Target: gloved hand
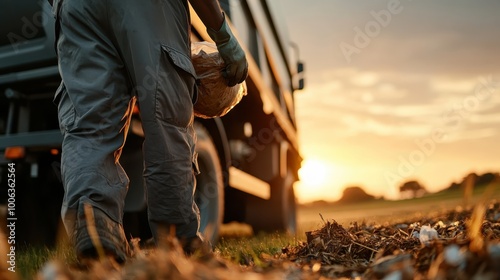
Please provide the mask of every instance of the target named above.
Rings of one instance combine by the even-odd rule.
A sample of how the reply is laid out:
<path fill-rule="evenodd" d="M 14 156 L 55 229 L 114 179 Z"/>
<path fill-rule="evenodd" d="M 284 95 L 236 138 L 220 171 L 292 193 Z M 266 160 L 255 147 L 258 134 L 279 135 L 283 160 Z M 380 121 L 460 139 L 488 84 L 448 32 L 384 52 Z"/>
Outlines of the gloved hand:
<path fill-rule="evenodd" d="M 211 28 L 207 28 L 208 35 L 210 36 L 215 43 L 220 54 L 225 64 L 225 69 L 223 73 L 224 79 L 225 77 L 229 86 L 233 86 L 244 81 L 246 79 L 248 72 L 248 66 L 245 53 L 231 31 L 224 17 L 222 25 L 219 31 L 215 31 Z"/>

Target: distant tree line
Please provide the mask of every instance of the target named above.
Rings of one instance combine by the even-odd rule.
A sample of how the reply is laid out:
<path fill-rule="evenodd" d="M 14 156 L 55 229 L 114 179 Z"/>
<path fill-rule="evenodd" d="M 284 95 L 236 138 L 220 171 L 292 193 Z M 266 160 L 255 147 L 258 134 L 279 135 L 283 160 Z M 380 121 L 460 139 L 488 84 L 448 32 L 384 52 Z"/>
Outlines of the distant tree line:
<path fill-rule="evenodd" d="M 500 182 L 500 173 L 495 173 L 490 172 L 479 175 L 475 173 L 471 173 L 467 175 L 459 182 L 454 182 L 445 190 L 461 190 L 466 188 L 467 184 L 471 184 L 473 188 L 486 186 L 495 182 Z"/>
<path fill-rule="evenodd" d="M 473 172 L 467 175 L 459 182 L 452 182 L 449 187 L 444 189 L 443 191 L 454 190 L 464 190 L 467 188 L 472 189 L 489 185 L 496 182 L 500 182 L 500 173 L 495 173 L 489 172 L 479 175 Z M 378 198 L 365 192 L 364 188 L 357 186 L 351 186 L 344 189 L 342 196 L 336 203 L 343 204 L 354 203 L 380 199 L 385 199 L 382 197 Z M 410 180 L 403 183 L 399 186 L 399 190 L 401 198 L 405 199 L 421 197 L 428 193 L 426 187 L 416 180 Z M 311 204 L 320 205 L 327 204 L 330 202 L 324 201 L 316 201 Z"/>
<path fill-rule="evenodd" d="M 375 198 L 375 197 L 366 193 L 361 187 L 356 186 L 352 186 L 344 189 L 342 197 L 338 202 L 341 203 L 351 203 L 367 201 L 376 199 Z"/>
<path fill-rule="evenodd" d="M 442 191 L 453 190 L 463 190 L 467 189 L 471 190 L 478 187 L 482 187 L 486 186 L 495 182 L 500 182 L 500 173 L 495 173 L 489 172 L 480 175 L 473 173 L 468 174 L 459 182 L 452 182 L 449 187 L 446 188 Z M 400 194 L 402 198 L 413 198 L 420 197 L 428 193 L 425 187 L 416 180 L 411 180 L 404 183 L 400 185 L 399 190 Z"/>
<path fill-rule="evenodd" d="M 411 180 L 404 183 L 399 187 L 399 191 L 402 198 L 413 198 L 420 197 L 426 194 L 427 194 L 427 192 L 426 188 L 417 181 L 415 180 Z"/>

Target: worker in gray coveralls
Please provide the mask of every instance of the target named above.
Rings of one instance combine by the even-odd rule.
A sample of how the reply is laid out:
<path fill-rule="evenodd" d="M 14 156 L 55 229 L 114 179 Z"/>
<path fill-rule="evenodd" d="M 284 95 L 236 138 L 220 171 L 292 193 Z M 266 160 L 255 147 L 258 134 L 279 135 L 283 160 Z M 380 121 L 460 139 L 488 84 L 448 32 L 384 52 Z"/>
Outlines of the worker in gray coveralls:
<path fill-rule="evenodd" d="M 56 41 L 59 66 L 62 82 L 55 95 L 60 125 L 64 140 L 62 146 L 62 175 L 65 192 L 62 208 L 62 217 L 67 232 L 74 244 L 79 259 L 94 258 L 98 256 L 87 230 L 88 213 L 92 213 L 99 238 L 105 253 L 124 263 L 130 251 L 122 226 L 124 203 L 129 181 L 119 162 L 120 153 L 125 141 L 132 111 L 136 100 L 140 108 L 140 115 L 145 135 L 144 148 L 145 167 L 144 174 L 147 195 L 149 223 L 156 242 L 159 238 L 158 229 L 175 226 L 176 234 L 180 239 L 191 240 L 201 239 L 199 231 L 199 211 L 194 201 L 196 155 L 194 151 L 195 137 L 193 126 L 193 103 L 196 99 L 195 73 L 190 57 L 190 21 L 188 0 L 54 0 L 53 11 L 56 18 Z M 230 30 L 217 0 L 190 0 L 191 4 L 207 28 L 208 33 L 215 42 L 226 66 L 223 74 L 229 86 L 243 82 L 247 75 L 248 67 L 244 52 Z M 92 211 L 85 212 L 85 205 L 90 205 Z"/>

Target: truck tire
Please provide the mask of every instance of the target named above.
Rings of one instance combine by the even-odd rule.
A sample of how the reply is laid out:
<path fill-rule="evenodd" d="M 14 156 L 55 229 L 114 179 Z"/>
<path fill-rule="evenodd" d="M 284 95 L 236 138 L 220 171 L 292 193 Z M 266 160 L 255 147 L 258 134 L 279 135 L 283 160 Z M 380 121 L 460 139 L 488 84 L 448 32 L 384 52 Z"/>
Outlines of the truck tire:
<path fill-rule="evenodd" d="M 276 231 L 285 232 L 289 234 L 295 234 L 297 229 L 296 216 L 296 200 L 293 188 L 294 178 L 292 173 L 289 170 L 285 178 L 281 178 L 272 183 L 271 184 L 271 197 L 268 201 L 254 196 L 248 196 L 246 203 L 246 222 L 251 225 L 255 234 L 261 231 L 272 232 Z"/>
<path fill-rule="evenodd" d="M 35 156 L 38 158 L 36 162 L 38 171 L 36 178 L 31 178 L 32 163 L 22 162 L 16 163 L 16 182 L 19 187 L 16 191 L 16 198 L 15 213 L 18 220 L 16 222 L 16 241 L 20 241 L 21 246 L 45 246 L 53 248 L 59 240 L 56 238 L 65 238 L 65 234 L 60 216 L 62 199 L 64 193 L 62 185 L 56 172 L 60 167 L 60 160 L 47 154 L 42 153 Z"/>
<path fill-rule="evenodd" d="M 215 244 L 218 238 L 220 228 L 223 220 L 224 206 L 224 187 L 222 169 L 217 151 L 212 139 L 206 129 L 200 123 L 195 123 L 195 128 L 197 136 L 196 151 L 198 154 L 198 163 L 200 174 L 196 175 L 197 184 L 195 194 L 195 200 L 200 211 L 200 230 L 203 234 L 205 238 Z"/>

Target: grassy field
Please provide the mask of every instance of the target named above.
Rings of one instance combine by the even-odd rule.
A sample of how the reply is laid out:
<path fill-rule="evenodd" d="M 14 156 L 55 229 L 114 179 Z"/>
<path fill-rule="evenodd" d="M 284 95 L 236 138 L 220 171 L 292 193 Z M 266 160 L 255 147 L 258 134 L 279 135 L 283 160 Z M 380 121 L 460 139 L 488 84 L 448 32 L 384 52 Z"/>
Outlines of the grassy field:
<path fill-rule="evenodd" d="M 486 200 L 496 199 L 500 199 L 500 183 L 488 186 L 478 187 L 474 189 L 468 197 L 464 197 L 463 190 L 457 190 L 445 191 L 431 194 L 418 198 L 403 200 L 376 200 L 353 204 L 340 205 L 336 204 L 315 205 L 301 206 L 298 212 L 299 233 L 316 229 L 323 224 L 321 216 L 326 220 L 334 219 L 339 223 L 345 226 L 354 221 L 372 223 L 391 223 L 412 217 L 427 216 L 437 212 L 453 209 L 457 207 L 469 207 Z"/>
<path fill-rule="evenodd" d="M 282 233 L 260 234 L 249 236 L 250 229 L 243 225 L 225 225 L 226 235 L 222 236 L 216 247 L 217 254 L 232 263 L 247 266 L 262 266 L 261 259 L 279 255 L 283 246 L 294 246 L 305 239 L 305 232 L 321 228 L 326 220 L 335 220 L 340 224 L 347 226 L 352 222 L 383 223 L 394 223 L 404 219 L 422 217 L 458 207 L 469 207 L 485 200 L 500 199 L 500 184 L 488 187 L 478 188 L 465 200 L 462 191 L 450 191 L 432 194 L 419 198 L 406 200 L 392 201 L 378 200 L 355 204 L 343 205 L 332 204 L 300 206 L 298 212 L 298 232 L 296 236 L 290 236 Z M 61 245 L 57 250 L 49 250 L 45 248 L 30 248 L 19 253 L 18 265 L 22 279 L 32 279 L 38 270 L 50 259 L 61 259 L 71 263 L 75 259 L 68 245 Z M 238 230 L 242 230 L 242 235 L 238 237 Z"/>

